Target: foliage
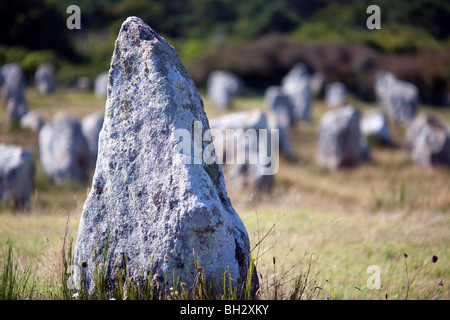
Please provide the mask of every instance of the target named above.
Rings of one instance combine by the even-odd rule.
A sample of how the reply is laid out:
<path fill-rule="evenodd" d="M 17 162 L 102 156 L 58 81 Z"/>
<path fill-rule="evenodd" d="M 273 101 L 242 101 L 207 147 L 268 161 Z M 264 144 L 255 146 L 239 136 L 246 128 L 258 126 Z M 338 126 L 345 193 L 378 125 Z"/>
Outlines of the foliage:
<path fill-rule="evenodd" d="M 19 300 L 30 299 L 32 298 L 35 285 L 35 282 L 30 280 L 32 276 L 30 268 L 22 271 L 22 273 L 18 270 L 20 262 L 13 255 L 13 249 L 12 242 L 9 241 L 7 245 L 7 257 L 3 264 L 2 272 L 0 274 L 0 300 Z"/>
<path fill-rule="evenodd" d="M 58 59 L 54 51 L 50 50 L 41 50 L 37 51 L 31 51 L 24 57 L 22 61 L 22 65 L 25 71 L 30 74 L 34 74 L 39 66 L 46 63 L 49 63 L 55 66 L 59 64 Z"/>
<path fill-rule="evenodd" d="M 12 62 L 20 62 L 31 78 L 38 64 L 51 61 L 56 65 L 60 84 L 73 85 L 79 76 L 88 76 L 93 80 L 96 75 L 109 68 L 114 42 L 122 22 L 128 17 L 134 15 L 140 17 L 173 45 L 188 68 L 197 84 L 204 85 L 208 72 L 219 68 L 233 71 L 256 86 L 278 83 L 281 76 L 294 64 L 304 58 L 314 71 L 326 71 L 331 80 L 340 79 L 361 97 L 372 98 L 370 72 L 355 70 L 355 65 L 347 65 L 345 60 L 330 58 L 334 53 L 327 53 L 323 59 L 312 51 L 304 52 L 305 45 L 320 45 L 325 50 L 342 50 L 336 43 L 351 44 L 356 42 L 366 44 L 355 64 L 366 63 L 386 68 L 395 73 L 400 69 L 399 77 L 414 82 L 419 88 L 426 103 L 441 104 L 450 82 L 450 70 L 435 65 L 447 66 L 450 46 L 450 30 L 447 25 L 450 18 L 450 3 L 437 0 L 368 1 L 332 0 L 274 0 L 267 2 L 256 0 L 239 1 L 235 0 L 96 0 L 17 0 L 0 3 L 0 65 Z M 368 30 L 366 26 L 367 7 L 373 3 L 381 8 L 381 30 Z M 66 25 L 68 5 L 78 5 L 81 10 L 81 30 L 67 30 Z M 381 60 L 375 60 L 371 49 L 383 53 Z M 404 62 L 389 55 L 408 54 Z M 438 52 L 430 55 L 439 55 L 438 60 L 430 56 L 429 51 Z M 289 41 L 280 41 L 276 38 L 286 37 Z M 361 83 L 361 88 L 356 88 L 355 82 Z M 342 51 L 336 51 L 338 58 Z M 419 56 L 415 62 L 414 53 Z M 339 64 L 334 67 L 331 62 Z"/>
<path fill-rule="evenodd" d="M 384 69 L 393 72 L 400 79 L 414 83 L 418 86 L 423 103 L 437 105 L 442 105 L 446 103 L 445 96 L 450 80 L 450 69 L 444 66 L 449 66 L 450 58 L 448 51 L 434 50 L 425 50 L 399 53 L 393 52 L 384 52 L 360 42 L 346 42 L 329 39 L 318 43 L 310 43 L 279 34 L 272 34 L 250 41 L 230 44 L 219 49 L 205 51 L 186 63 L 189 71 L 196 84 L 200 86 L 206 85 L 207 78 L 211 71 L 219 69 L 229 70 L 241 76 L 246 84 L 253 89 L 260 88 L 261 92 L 269 85 L 279 85 L 282 78 L 292 66 L 299 62 L 304 63 L 312 73 L 321 71 L 326 77 L 325 82 L 342 81 L 357 98 L 366 101 L 374 101 L 375 97 L 373 92 L 374 76 L 377 70 Z"/>
<path fill-rule="evenodd" d="M 373 3 L 381 7 L 382 28 L 389 25 L 400 25 L 405 32 L 409 30 L 416 35 L 417 29 L 420 38 L 424 39 L 423 34 L 437 41 L 448 40 L 450 33 L 447 25 L 450 15 L 450 3 L 435 0 L 393 1 L 383 0 L 374 1 L 322 0 L 301 1 L 291 0 L 275 0 L 262 4 L 260 0 L 239 1 L 235 0 L 174 0 L 170 1 L 156 0 L 103 0 L 99 1 L 79 0 L 56 1 L 52 0 L 19 0 L 11 2 L 3 2 L 0 6 L 0 38 L 3 45 L 12 46 L 21 46 L 34 50 L 50 49 L 70 60 L 75 60 L 81 58 L 73 46 L 74 35 L 83 36 L 81 31 L 70 31 L 64 26 L 68 15 L 65 8 L 70 5 L 77 5 L 81 8 L 82 20 L 82 30 L 96 31 L 106 29 L 112 37 L 116 35 L 121 22 L 129 16 L 138 15 L 159 33 L 173 38 L 212 37 L 220 31 L 230 38 L 239 39 L 251 39 L 272 32 L 290 33 L 295 30 L 304 36 L 310 33 L 311 29 L 316 30 L 311 36 L 327 37 L 328 32 L 339 37 L 362 31 L 370 38 L 376 34 L 366 30 L 367 7 Z M 302 31 L 303 27 L 310 31 Z"/>
<path fill-rule="evenodd" d="M 64 10 L 56 0 L 17 0 L 15 1 L 2 1 L 0 4 L 0 34 L 1 44 L 7 46 L 19 46 L 24 47 L 30 50 L 53 50 L 57 53 L 73 61 L 79 61 L 79 57 L 70 42 L 69 31 L 66 27 L 65 16 L 65 7 Z"/>

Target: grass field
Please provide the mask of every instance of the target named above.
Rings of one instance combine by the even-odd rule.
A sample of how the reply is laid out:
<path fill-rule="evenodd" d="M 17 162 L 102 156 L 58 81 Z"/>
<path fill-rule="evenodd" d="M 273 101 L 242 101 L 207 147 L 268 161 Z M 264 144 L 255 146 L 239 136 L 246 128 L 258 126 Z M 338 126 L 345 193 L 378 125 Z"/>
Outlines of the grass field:
<path fill-rule="evenodd" d="M 410 162 L 401 147 L 404 128 L 398 127 L 393 128 L 396 147 L 375 147 L 371 149 L 372 160 L 354 169 L 332 172 L 320 170 L 316 164 L 316 147 L 319 117 L 327 110 L 319 100 L 313 105 L 312 123 L 300 122 L 290 135 L 298 159 L 294 162 L 282 159 L 273 194 L 257 197 L 248 192 L 230 192 L 231 201 L 245 224 L 255 248 L 253 252 L 261 279 L 263 299 L 286 299 L 293 285 L 291 279 L 301 274 L 307 285 L 303 298 L 326 299 L 405 299 L 409 279 L 409 299 L 449 299 L 450 216 L 450 169 L 442 167 L 424 171 Z M 4 206 L 0 208 L 0 269 L 6 257 L 8 239 L 13 242 L 13 256 L 18 262 L 18 269 L 21 273 L 29 267 L 37 284 L 33 298 L 41 299 L 62 298 L 59 294 L 62 254 L 64 239 L 75 239 L 81 212 L 90 184 L 56 187 L 45 178 L 39 162 L 38 138 L 34 133 L 17 130 L 10 130 L 6 123 L 6 112 L 3 107 L 0 111 L 0 143 L 18 144 L 34 151 L 37 167 L 35 187 L 30 212 L 21 213 Z M 80 119 L 87 114 L 104 109 L 104 99 L 96 98 L 92 93 L 63 89 L 48 97 L 40 97 L 33 88 L 26 94 L 31 109 L 39 110 L 47 120 L 57 111 L 64 111 Z M 262 98 L 239 98 L 235 104 L 235 111 L 263 107 Z M 436 114 L 450 124 L 450 110 L 421 107 L 421 112 Z M 373 273 L 368 272 L 369 265 L 378 268 L 382 287 L 369 289 Z M 209 119 L 224 113 L 211 107 L 205 98 L 205 106 Z M 427 265 L 417 276 L 411 285 L 411 280 L 422 265 L 429 262 L 433 254 L 439 257 L 437 263 Z M 363 113 L 376 106 L 353 102 Z M 406 258 L 408 274 L 405 265 Z"/>

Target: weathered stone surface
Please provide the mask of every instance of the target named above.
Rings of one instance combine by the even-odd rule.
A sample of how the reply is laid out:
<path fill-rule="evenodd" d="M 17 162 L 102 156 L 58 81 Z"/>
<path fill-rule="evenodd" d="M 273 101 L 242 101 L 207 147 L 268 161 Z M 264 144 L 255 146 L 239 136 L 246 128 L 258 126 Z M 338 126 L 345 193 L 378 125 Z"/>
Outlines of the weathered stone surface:
<path fill-rule="evenodd" d="M 7 103 L 6 107 L 9 117 L 9 121 L 10 125 L 14 126 L 19 125 L 20 127 L 20 121 L 23 116 L 28 112 L 28 108 L 25 102 L 19 102 L 16 100 L 10 99 Z"/>
<path fill-rule="evenodd" d="M 77 120 L 63 113 L 58 113 L 48 122 L 42 127 L 39 133 L 39 139 L 40 159 L 45 173 L 48 177 L 52 178 L 55 183 L 59 185 L 69 181 L 86 182 L 89 176 L 90 162 L 90 157 L 87 143 L 82 133 L 80 125 Z"/>
<path fill-rule="evenodd" d="M 12 99 L 17 100 L 21 102 L 25 102 L 25 96 L 24 92 L 25 84 L 25 79 L 23 71 L 21 67 L 18 63 L 12 63 L 2 66 L 1 73 L 4 81 L 3 86 L 3 98 L 5 103 Z"/>
<path fill-rule="evenodd" d="M 108 72 L 101 72 L 96 78 L 94 84 L 94 92 L 97 97 L 106 97 L 107 93 L 107 86 L 109 74 Z"/>
<path fill-rule="evenodd" d="M 103 125 L 104 120 L 104 116 L 103 112 L 97 112 L 89 115 L 83 118 L 81 122 L 81 126 L 82 132 L 87 142 L 90 155 L 92 162 L 95 163 L 97 158 L 98 150 L 98 143 L 99 135 Z"/>
<path fill-rule="evenodd" d="M 16 209 L 25 209 L 29 207 L 32 193 L 34 186 L 35 165 L 33 153 L 18 146 L 12 145 L 0 144 L 0 202 L 13 205 Z"/>
<path fill-rule="evenodd" d="M 25 99 L 25 78 L 24 73 L 22 69 L 19 64 L 15 63 L 11 63 L 3 66 L 1 70 L 2 75 L 4 80 L 3 89 L 3 100 L 7 107 L 9 118 L 10 124 L 19 124 L 20 119 L 28 110 Z"/>
<path fill-rule="evenodd" d="M 285 128 L 284 125 L 281 125 L 279 116 L 273 110 L 268 110 L 266 114 L 267 114 L 268 128 L 272 130 L 278 130 L 278 134 L 279 138 L 278 144 L 280 155 L 290 160 L 294 160 L 297 158 L 293 150 L 289 134 L 293 130 L 290 128 Z"/>
<path fill-rule="evenodd" d="M 291 145 L 289 134 L 290 131 L 295 128 L 296 122 L 296 118 L 294 114 L 294 106 L 289 95 L 283 92 L 282 88 L 279 86 L 272 86 L 267 88 L 265 94 L 265 104 L 268 109 L 266 113 L 268 128 L 278 130 L 279 134 L 279 146 L 281 154 L 290 159 L 294 159 L 296 158 Z"/>
<path fill-rule="evenodd" d="M 305 65 L 301 64 L 296 64 L 282 80 L 282 88 L 285 93 L 289 96 L 294 106 L 294 115 L 296 119 L 299 119 L 309 121 L 311 120 L 310 112 L 311 107 L 312 97 L 310 86 L 311 77 Z"/>
<path fill-rule="evenodd" d="M 360 118 L 359 112 L 352 105 L 333 109 L 324 114 L 320 121 L 319 142 L 319 152 L 318 163 L 320 167 L 331 170 L 334 170 L 345 167 L 352 167 L 358 165 L 362 159 L 364 152 L 362 148 L 360 130 L 359 126 Z"/>
<path fill-rule="evenodd" d="M 226 184 L 230 190 L 238 190 L 250 187 L 252 191 L 259 192 L 268 192 L 272 189 L 274 181 L 274 176 L 262 174 L 262 169 L 268 165 L 261 162 L 249 159 L 257 159 L 260 152 L 266 155 L 271 146 L 271 140 L 267 139 L 265 144 L 260 143 L 260 129 L 270 131 L 267 115 L 260 110 L 256 109 L 247 111 L 236 112 L 209 120 L 211 128 L 221 130 L 223 141 L 215 140 L 216 153 L 220 159 L 224 159 L 222 167 L 225 175 Z M 227 136 L 226 131 L 234 129 L 233 136 Z M 239 161 L 238 157 L 245 154 L 245 161 Z M 227 151 L 235 152 L 233 156 L 227 155 Z M 233 151 L 229 148 L 234 139 L 234 144 Z M 239 145 L 238 141 L 243 143 Z"/>
<path fill-rule="evenodd" d="M 44 124 L 44 120 L 40 114 L 36 111 L 34 110 L 29 112 L 28 112 L 21 118 L 20 122 L 20 126 L 22 129 L 26 129 L 38 133 Z"/>
<path fill-rule="evenodd" d="M 190 76 L 179 59 L 174 49 L 139 18 L 130 17 L 121 26 L 111 63 L 104 124 L 99 139 L 99 152 L 92 187 L 83 208 L 75 248 L 75 264 L 87 261 L 86 274 L 88 287 L 92 289 L 92 277 L 95 264 L 100 265 L 104 258 L 107 277 L 114 279 L 117 270 L 110 266 L 122 266 L 126 256 L 128 275 L 139 279 L 146 278 L 150 270 L 161 279 L 166 279 L 171 284 L 173 277 L 179 277 L 190 286 L 196 273 L 195 259 L 201 265 L 207 277 L 219 276 L 218 288 L 223 281 L 221 277 L 228 267 L 232 280 L 245 279 L 249 268 L 249 239 L 244 225 L 232 206 L 227 194 L 221 166 L 217 164 L 195 163 L 197 157 L 184 155 L 179 148 L 180 140 L 176 133 L 181 131 L 193 134 L 195 124 L 201 123 L 201 134 L 209 127 L 202 100 Z M 212 142 L 189 140 L 197 148 L 206 148 Z M 109 244 L 106 251 L 105 241 Z"/>
<path fill-rule="evenodd" d="M 56 83 L 56 79 L 55 68 L 50 64 L 44 64 L 40 66 L 39 67 L 35 74 L 35 79 L 36 85 L 38 92 L 42 95 L 46 95 L 53 92 L 55 88 Z"/>
<path fill-rule="evenodd" d="M 294 107 L 291 100 L 289 96 L 283 92 L 281 87 L 276 86 L 272 86 L 266 89 L 264 100 L 265 98 L 265 104 L 267 109 L 273 111 L 272 113 L 276 118 L 277 123 L 280 128 L 289 129 L 295 126 Z"/>
<path fill-rule="evenodd" d="M 362 134 L 366 139 L 375 141 L 384 144 L 391 144 L 391 134 L 387 118 L 382 112 L 378 111 L 374 111 L 367 114 L 362 117 L 360 124 L 360 129 Z"/>
<path fill-rule="evenodd" d="M 325 100 L 326 104 L 329 108 L 333 108 L 345 105 L 347 96 L 347 89 L 344 83 L 338 82 L 334 82 L 327 84 L 325 87 Z"/>
<path fill-rule="evenodd" d="M 395 75 L 386 71 L 381 71 L 376 74 L 375 87 L 375 92 L 380 106 L 391 120 L 397 123 L 410 123 L 414 118 L 418 109 L 418 89 L 414 84 L 397 79 Z"/>
<path fill-rule="evenodd" d="M 424 168 L 429 168 L 439 164 L 450 165 L 450 129 L 436 117 L 425 115 L 419 115 L 408 127 L 405 134 L 405 146 L 407 153 L 413 162 Z"/>
<path fill-rule="evenodd" d="M 232 73 L 227 71 L 216 70 L 211 73 L 208 78 L 207 85 L 207 95 L 208 97 L 216 107 L 223 108 L 229 108 L 232 106 L 232 102 L 233 98 L 240 95 L 242 91 L 243 87 L 242 81 L 239 77 Z"/>

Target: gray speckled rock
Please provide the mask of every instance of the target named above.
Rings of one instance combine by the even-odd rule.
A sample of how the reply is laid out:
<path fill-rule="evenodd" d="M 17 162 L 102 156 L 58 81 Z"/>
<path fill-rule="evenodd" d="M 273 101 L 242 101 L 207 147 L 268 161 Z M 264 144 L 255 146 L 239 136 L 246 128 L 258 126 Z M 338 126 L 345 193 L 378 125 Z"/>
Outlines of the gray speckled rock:
<path fill-rule="evenodd" d="M 87 262 L 86 274 L 88 287 L 92 290 L 92 278 L 94 267 L 105 259 L 107 277 L 114 280 L 116 273 L 114 266 L 121 266 L 126 256 L 128 275 L 145 280 L 150 270 L 161 279 L 167 279 L 170 286 L 173 278 L 179 277 L 190 286 L 194 280 L 191 274 L 196 274 L 195 259 L 201 265 L 207 277 L 219 276 L 218 289 L 222 281 L 221 276 L 229 269 L 232 280 L 245 279 L 249 265 L 250 243 L 245 227 L 232 206 L 228 197 L 221 168 L 219 164 L 194 163 L 178 149 L 175 129 L 193 131 L 194 121 L 200 121 L 204 132 L 209 126 L 202 100 L 191 78 L 172 47 L 139 18 L 130 16 L 121 26 L 111 63 L 104 123 L 99 140 L 99 152 L 92 187 L 83 208 L 75 248 L 75 263 Z M 108 238 L 108 247 L 105 251 L 105 242 Z M 204 142 L 203 147 L 211 144 Z"/>
<path fill-rule="evenodd" d="M 363 136 L 370 140 L 373 140 L 383 144 L 391 144 L 391 135 L 389 126 L 387 118 L 382 112 L 378 111 L 373 111 L 363 116 L 360 123 L 360 129 Z"/>
<path fill-rule="evenodd" d="M 412 160 L 421 167 L 428 168 L 439 164 L 450 165 L 450 129 L 435 116 L 420 115 L 409 125 L 405 133 L 405 145 L 407 153 Z"/>
<path fill-rule="evenodd" d="M 23 116 L 28 112 L 28 108 L 25 102 L 19 102 L 18 100 L 10 99 L 7 103 L 6 107 L 9 117 L 9 121 L 10 125 L 15 126 L 20 126 L 20 121 Z"/>
<path fill-rule="evenodd" d="M 320 121 L 319 142 L 319 152 L 318 163 L 320 167 L 325 169 L 334 170 L 345 167 L 357 166 L 364 156 L 364 152 L 362 148 L 360 130 L 359 126 L 360 118 L 359 112 L 352 105 L 333 109 L 324 114 Z"/>
<path fill-rule="evenodd" d="M 97 97 L 106 97 L 107 93 L 107 85 L 108 81 L 109 73 L 105 71 L 105 72 L 100 73 L 96 78 L 94 84 L 94 92 Z"/>
<path fill-rule="evenodd" d="M 38 133 L 44 124 L 44 120 L 40 114 L 36 111 L 32 111 L 28 112 L 21 118 L 20 122 L 20 126 L 22 129 L 26 129 Z"/>
<path fill-rule="evenodd" d="M 4 83 L 3 84 L 3 98 L 5 103 L 11 99 L 17 100 L 20 102 L 25 102 L 25 95 L 24 91 L 25 85 L 25 79 L 23 71 L 21 67 L 18 63 L 10 63 L 2 66 L 1 71 Z"/>
<path fill-rule="evenodd" d="M 21 117 L 26 114 L 28 110 L 25 99 L 25 78 L 24 73 L 22 69 L 19 64 L 15 63 L 11 63 L 3 66 L 1 70 L 2 75 L 4 80 L 3 87 L 3 98 L 4 102 L 7 107 L 9 118 L 10 124 L 14 125 L 19 124 Z"/>
<path fill-rule="evenodd" d="M 292 146 L 289 134 L 292 128 L 287 128 L 280 124 L 280 120 L 279 115 L 277 115 L 275 111 L 269 110 L 267 112 L 267 116 L 268 128 L 272 130 L 274 129 L 278 130 L 279 139 L 278 144 L 280 154 L 286 158 L 294 161 L 297 157 L 294 152 Z"/>
<path fill-rule="evenodd" d="M 253 164 L 250 160 L 251 156 L 256 157 L 259 152 L 265 153 L 271 148 L 269 138 L 264 146 L 260 142 L 259 129 L 269 129 L 268 119 L 266 114 L 260 110 L 255 109 L 247 111 L 236 112 L 215 118 L 210 120 L 210 124 L 211 128 L 220 130 L 222 133 L 223 141 L 216 141 L 216 151 L 220 159 L 223 159 L 224 164 L 222 165 L 227 185 L 229 189 L 238 190 L 249 187 L 253 192 L 268 192 L 272 189 L 274 182 L 274 175 L 265 175 L 261 173 L 261 167 L 267 166 L 259 162 Z M 237 143 L 238 140 L 246 142 L 241 144 L 235 143 L 234 155 L 232 161 L 229 161 L 230 155 L 226 155 L 229 148 L 227 144 L 227 137 L 226 130 L 234 130 L 234 138 Z M 250 139 L 247 129 L 253 129 L 255 133 L 256 139 Z M 238 161 L 237 157 L 245 154 L 245 162 Z"/>
<path fill-rule="evenodd" d="M 95 163 L 97 158 L 98 150 L 98 143 L 99 135 L 103 125 L 104 120 L 104 116 L 103 112 L 97 112 L 89 115 L 83 118 L 81 122 L 81 126 L 82 132 L 87 142 L 92 162 Z"/>
<path fill-rule="evenodd" d="M 40 158 L 43 169 L 46 175 L 54 180 L 55 184 L 60 185 L 69 181 L 86 182 L 89 176 L 90 163 L 90 156 L 87 143 L 82 133 L 80 125 L 77 120 L 63 113 L 58 113 L 48 122 L 42 127 L 39 133 L 39 140 Z"/>
<path fill-rule="evenodd" d="M 232 73 L 227 71 L 217 70 L 210 73 L 208 78 L 207 85 L 207 95 L 208 97 L 216 107 L 223 108 L 229 108 L 232 106 L 232 102 L 233 98 L 241 94 L 243 85 L 242 81 L 239 77 Z"/>
<path fill-rule="evenodd" d="M 333 108 L 345 105 L 346 101 L 347 91 L 346 85 L 340 82 L 333 82 L 328 84 L 325 87 L 325 98 L 326 104 L 329 108 Z"/>
<path fill-rule="evenodd" d="M 267 117 L 268 127 L 271 129 L 277 129 L 279 132 L 279 147 L 282 154 L 289 159 L 295 159 L 296 157 L 294 154 L 290 140 L 289 133 L 295 127 L 297 120 L 294 113 L 294 106 L 290 97 L 290 96 L 283 92 L 282 87 L 278 86 L 272 86 L 266 89 L 264 100 L 267 108 Z"/>
<path fill-rule="evenodd" d="M 34 157 L 31 151 L 25 150 L 19 146 L 0 144 L 0 201 L 4 203 L 9 203 L 18 209 L 25 209 L 29 207 L 34 184 L 35 166 Z"/>
<path fill-rule="evenodd" d="M 264 98 L 267 109 L 272 111 L 272 112 L 275 117 L 279 127 L 285 129 L 289 129 L 295 126 L 294 106 L 289 96 L 283 92 L 281 87 L 276 86 L 272 86 L 268 88 L 267 87 Z"/>
<path fill-rule="evenodd" d="M 50 64 L 44 64 L 40 66 L 39 67 L 35 74 L 35 78 L 36 86 L 38 91 L 41 95 L 45 95 L 49 94 L 53 92 L 55 88 L 56 80 L 55 68 Z"/>
<path fill-rule="evenodd" d="M 397 79 L 395 75 L 386 71 L 381 71 L 376 74 L 375 87 L 375 91 L 378 102 L 383 110 L 391 120 L 397 123 L 410 123 L 414 118 L 418 109 L 418 89 L 414 84 Z"/>
<path fill-rule="evenodd" d="M 294 106 L 294 114 L 295 118 L 307 121 L 311 120 L 310 112 L 311 112 L 312 95 L 310 85 L 311 77 L 305 65 L 301 64 L 296 64 L 286 75 L 282 80 L 282 88 L 285 93 L 289 96 Z"/>

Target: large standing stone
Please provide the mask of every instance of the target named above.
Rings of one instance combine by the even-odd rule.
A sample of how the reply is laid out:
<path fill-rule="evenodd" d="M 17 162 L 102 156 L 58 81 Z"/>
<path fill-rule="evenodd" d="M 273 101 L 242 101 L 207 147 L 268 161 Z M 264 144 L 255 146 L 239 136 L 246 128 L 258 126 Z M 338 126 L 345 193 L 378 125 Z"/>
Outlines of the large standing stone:
<path fill-rule="evenodd" d="M 281 87 L 276 86 L 272 86 L 266 89 L 265 96 L 265 104 L 268 110 L 272 110 L 279 127 L 283 128 L 287 130 L 295 126 L 294 107 L 291 100 L 289 96 L 282 91 Z"/>
<path fill-rule="evenodd" d="M 26 114 L 28 110 L 25 99 L 25 76 L 23 71 L 19 64 L 15 63 L 11 63 L 3 66 L 1 70 L 4 79 L 3 90 L 3 100 L 7 108 L 10 124 L 14 125 L 18 124 L 22 116 Z"/>
<path fill-rule="evenodd" d="M 90 156 L 91 154 L 91 159 L 94 164 L 97 161 L 98 145 L 98 138 L 102 129 L 103 125 L 103 118 L 104 120 L 103 112 L 96 112 L 84 117 L 81 121 L 81 129 L 88 145 Z"/>
<path fill-rule="evenodd" d="M 11 204 L 18 209 L 25 209 L 29 207 L 34 184 L 35 166 L 34 157 L 31 151 L 25 150 L 19 146 L 0 144 L 0 200 L 2 203 Z"/>
<path fill-rule="evenodd" d="M 301 64 L 296 64 L 282 80 L 282 88 L 285 93 L 289 96 L 294 106 L 294 116 L 298 119 L 309 121 L 311 120 L 310 110 L 311 108 L 312 96 L 310 87 L 311 77 L 305 65 Z"/>
<path fill-rule="evenodd" d="M 378 111 L 374 111 L 367 114 L 362 117 L 360 124 L 360 129 L 363 136 L 369 140 L 375 142 L 383 144 L 391 144 L 391 134 L 387 118 L 382 112 Z"/>
<path fill-rule="evenodd" d="M 269 110 L 267 112 L 267 116 L 268 128 L 271 130 L 278 130 L 278 140 L 279 138 L 278 144 L 280 155 L 281 155 L 290 160 L 294 160 L 297 158 L 293 150 L 289 134 L 292 128 L 286 128 L 284 125 L 280 124 L 280 119 L 276 112 L 277 111 Z"/>
<path fill-rule="evenodd" d="M 42 95 L 46 95 L 53 92 L 55 88 L 56 80 L 55 70 L 52 64 L 44 64 L 40 66 L 39 67 L 35 74 L 35 79 L 36 85 L 38 92 Z"/>
<path fill-rule="evenodd" d="M 362 148 L 359 124 L 360 120 L 359 112 L 352 105 L 333 109 L 324 114 L 320 121 L 319 142 L 319 152 L 318 163 L 320 167 L 331 170 L 335 170 L 340 168 L 356 166 L 363 159 L 364 153 L 364 149 Z"/>
<path fill-rule="evenodd" d="M 107 86 L 109 74 L 108 72 L 101 72 L 96 78 L 94 84 L 94 92 L 97 97 L 106 97 L 107 93 Z"/>
<path fill-rule="evenodd" d="M 211 73 L 208 78 L 207 83 L 207 93 L 208 97 L 216 107 L 223 108 L 229 108 L 232 106 L 232 102 L 233 98 L 240 95 L 242 91 L 243 86 L 242 81 L 239 77 L 232 73 L 227 71 L 216 70 Z"/>
<path fill-rule="evenodd" d="M 89 176 L 90 162 L 90 155 L 87 143 L 82 133 L 80 125 L 77 120 L 62 113 L 58 113 L 48 122 L 43 126 L 39 133 L 39 140 L 40 158 L 45 174 L 54 180 L 55 184 L 60 185 L 69 181 L 86 182 Z"/>
<path fill-rule="evenodd" d="M 3 99 L 6 104 L 8 101 L 13 99 L 21 102 L 25 102 L 25 95 L 24 91 L 25 85 L 25 76 L 22 67 L 17 63 L 12 63 L 2 66 L 1 71 L 4 82 L 3 87 Z"/>
<path fill-rule="evenodd" d="M 381 71 L 376 74 L 375 87 L 375 92 L 379 103 L 381 107 L 390 119 L 397 123 L 410 123 L 414 118 L 418 109 L 418 89 L 414 84 L 397 79 L 395 75 L 386 71 Z"/>
<path fill-rule="evenodd" d="M 296 122 L 296 118 L 294 114 L 294 106 L 289 95 L 284 93 L 281 87 L 277 86 L 272 86 L 267 88 L 265 94 L 265 104 L 268 109 L 266 113 L 268 128 L 272 130 L 278 130 L 279 134 L 279 146 L 280 150 L 288 159 L 292 159 L 296 158 L 294 154 L 290 140 L 289 133 L 295 126 Z"/>
<path fill-rule="evenodd" d="M 247 111 L 237 112 L 218 117 L 210 120 L 211 129 L 216 129 L 222 132 L 222 141 L 215 140 L 215 145 L 218 156 L 223 162 L 223 169 L 228 188 L 234 190 L 238 190 L 249 187 L 256 192 L 268 192 L 272 189 L 274 181 L 274 175 L 263 174 L 263 169 L 271 164 L 266 164 L 258 160 L 259 153 L 267 154 L 271 148 L 270 129 L 266 113 L 256 109 Z M 245 160 L 243 162 L 237 158 L 242 156 Z M 265 130 L 267 133 L 261 133 L 260 129 Z M 232 133 L 227 135 L 227 130 Z M 261 134 L 266 135 L 261 138 Z M 267 140 L 260 140 L 267 138 Z"/>
<path fill-rule="evenodd" d="M 26 129 L 36 133 L 40 131 L 44 124 L 44 120 L 40 114 L 37 111 L 33 110 L 29 112 L 28 112 L 21 118 L 20 122 L 20 126 L 22 129 Z"/>
<path fill-rule="evenodd" d="M 325 87 L 325 98 L 326 104 L 329 108 L 333 108 L 345 105 L 347 96 L 347 89 L 344 83 L 338 82 L 334 82 L 327 84 Z"/>
<path fill-rule="evenodd" d="M 104 120 L 104 116 L 102 112 L 97 112 L 89 115 L 83 118 L 81 122 L 81 126 L 82 132 L 87 142 L 92 162 L 95 163 L 97 158 L 98 150 L 98 143 L 99 135 L 103 125 Z"/>
<path fill-rule="evenodd" d="M 427 168 L 440 164 L 450 165 L 450 129 L 437 118 L 433 116 L 421 115 L 416 118 L 408 127 L 405 134 L 405 144 L 406 150 L 410 158 L 417 164 L 422 167 Z"/>
<path fill-rule="evenodd" d="M 250 245 L 246 229 L 228 198 L 221 166 L 215 163 L 208 164 L 195 156 L 190 156 L 179 147 L 179 132 L 195 137 L 187 139 L 190 145 L 194 144 L 194 150 L 210 146 L 211 142 L 196 140 L 195 134 L 203 134 L 209 127 L 201 98 L 190 76 L 179 59 L 174 49 L 139 18 L 130 17 L 121 26 L 111 63 L 104 124 L 99 139 L 99 152 L 91 190 L 83 207 L 75 249 L 75 264 L 87 261 L 86 274 L 87 288 L 94 289 L 92 279 L 94 268 L 105 260 L 106 276 L 114 281 L 117 270 L 113 266 L 122 266 L 126 256 L 128 275 L 145 280 L 149 271 L 160 279 L 167 279 L 169 285 L 178 277 L 190 286 L 194 280 L 196 259 L 209 279 L 218 276 L 217 289 L 223 282 L 222 276 L 228 269 L 233 280 L 246 279 L 250 263 Z M 200 132 L 192 131 L 200 126 Z M 109 244 L 106 252 L 105 241 Z"/>

